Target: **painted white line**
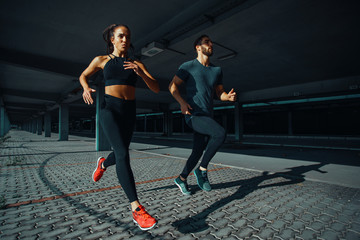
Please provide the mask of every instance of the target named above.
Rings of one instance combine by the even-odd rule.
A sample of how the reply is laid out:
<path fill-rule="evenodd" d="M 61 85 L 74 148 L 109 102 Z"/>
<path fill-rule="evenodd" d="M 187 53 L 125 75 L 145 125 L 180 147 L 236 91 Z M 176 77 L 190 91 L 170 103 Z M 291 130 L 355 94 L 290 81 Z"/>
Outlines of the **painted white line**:
<path fill-rule="evenodd" d="M 337 183 L 329 181 L 318 179 L 311 178 L 307 177 L 302 177 L 307 181 L 323 183 L 331 185 L 339 186 L 344 187 L 355 188 L 359 188 L 352 185 L 345 184 L 341 183 Z M 274 174 L 279 172 L 277 172 L 268 171 L 253 169 L 235 166 L 219 163 L 211 163 L 209 164 L 215 165 L 237 169 L 255 172 L 258 173 L 268 172 L 270 174 Z M 173 156 L 149 152 L 143 150 L 139 150 L 131 149 L 133 151 L 158 156 L 170 158 L 183 160 L 185 161 L 188 159 L 186 158 Z M 297 176 L 290 175 L 288 176 L 296 178 Z M 286 171 L 284 174 L 286 175 Z"/>

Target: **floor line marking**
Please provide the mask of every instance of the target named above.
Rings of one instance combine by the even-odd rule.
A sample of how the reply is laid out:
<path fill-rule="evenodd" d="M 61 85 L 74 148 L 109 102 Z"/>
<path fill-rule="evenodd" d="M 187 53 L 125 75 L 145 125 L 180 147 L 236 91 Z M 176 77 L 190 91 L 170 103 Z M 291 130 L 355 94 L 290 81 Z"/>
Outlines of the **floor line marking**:
<path fill-rule="evenodd" d="M 36 168 L 44 167 L 48 167 L 65 166 L 72 166 L 88 164 L 94 164 L 98 162 L 96 161 L 92 161 L 94 162 L 84 162 L 68 164 L 55 164 L 43 166 L 36 166 L 24 167 L 14 168 L 6 169 L 3 167 L 12 167 L 17 165 L 10 165 L 8 166 L 4 165 L 0 165 L 0 171 L 5 170 L 20 170 Z M 141 158 L 132 158 L 131 160 L 145 159 L 150 158 L 154 158 L 152 157 L 143 157 Z"/>
<path fill-rule="evenodd" d="M 4 208 L 6 209 L 14 207 L 18 207 L 24 205 L 32 204 L 35 203 L 39 203 L 52 200 L 61 199 L 63 198 L 75 196 L 82 195 L 90 193 L 93 193 L 105 191 L 117 189 L 122 188 L 120 187 L 122 186 L 119 185 L 115 186 L 103 188 L 85 191 L 72 193 L 43 198 L 25 201 L 17 203 L 9 204 L 5 205 Z M 171 179 L 175 179 L 179 176 L 171 176 L 169 177 L 159 178 L 157 179 L 149 180 L 138 182 L 135 184 L 137 185 L 155 182 Z M 223 168 L 219 168 L 208 170 L 210 172 L 228 169 L 231 167 L 221 167 Z M 193 173 L 189 174 L 192 175 Z"/>

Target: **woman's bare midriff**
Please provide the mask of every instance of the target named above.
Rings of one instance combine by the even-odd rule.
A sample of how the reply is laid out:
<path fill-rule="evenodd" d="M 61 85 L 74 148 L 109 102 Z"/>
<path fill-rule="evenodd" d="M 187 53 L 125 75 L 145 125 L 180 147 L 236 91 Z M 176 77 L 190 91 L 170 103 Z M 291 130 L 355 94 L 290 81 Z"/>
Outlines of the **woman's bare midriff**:
<path fill-rule="evenodd" d="M 105 94 L 110 95 L 114 97 L 120 98 L 126 100 L 134 100 L 135 98 L 135 88 L 134 86 L 124 85 L 112 85 L 110 86 L 106 86 L 105 89 Z"/>

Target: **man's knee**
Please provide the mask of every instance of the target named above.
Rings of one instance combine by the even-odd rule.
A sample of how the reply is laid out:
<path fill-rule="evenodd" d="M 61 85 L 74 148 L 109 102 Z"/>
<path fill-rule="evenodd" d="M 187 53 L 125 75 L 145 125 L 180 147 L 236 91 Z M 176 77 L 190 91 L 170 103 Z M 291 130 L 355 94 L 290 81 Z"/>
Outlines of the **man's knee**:
<path fill-rule="evenodd" d="M 225 140 L 226 136 L 226 132 L 224 128 L 220 128 L 215 131 L 214 132 L 213 136 L 211 136 L 219 142 L 223 143 Z"/>

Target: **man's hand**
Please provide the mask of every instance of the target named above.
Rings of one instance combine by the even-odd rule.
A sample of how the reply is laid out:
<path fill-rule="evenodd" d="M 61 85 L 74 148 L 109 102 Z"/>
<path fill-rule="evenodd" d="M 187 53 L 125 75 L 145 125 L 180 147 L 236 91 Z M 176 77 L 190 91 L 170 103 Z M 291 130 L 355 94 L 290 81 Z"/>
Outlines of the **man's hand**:
<path fill-rule="evenodd" d="M 181 110 L 182 114 L 187 115 L 191 115 L 190 109 L 191 110 L 192 110 L 191 106 L 187 103 L 183 103 L 185 104 L 181 104 Z"/>
<path fill-rule="evenodd" d="M 228 97 L 228 101 L 232 101 L 232 102 L 236 101 L 237 94 L 236 93 L 233 88 L 232 88 L 228 94 L 227 93 Z"/>

